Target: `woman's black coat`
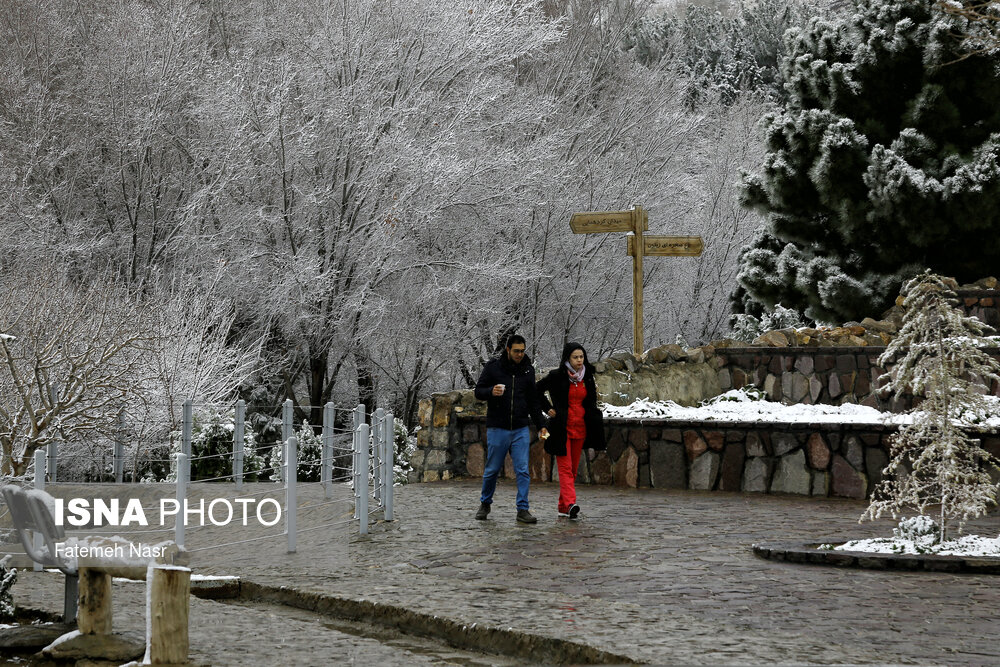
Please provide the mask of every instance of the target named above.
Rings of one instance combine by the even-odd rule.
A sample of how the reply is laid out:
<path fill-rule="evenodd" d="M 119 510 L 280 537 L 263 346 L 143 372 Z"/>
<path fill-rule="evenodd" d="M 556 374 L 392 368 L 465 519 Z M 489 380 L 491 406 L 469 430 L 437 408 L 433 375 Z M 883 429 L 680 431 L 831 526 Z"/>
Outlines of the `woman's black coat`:
<path fill-rule="evenodd" d="M 566 455 L 566 429 L 568 413 L 568 396 L 570 381 L 566 368 L 560 367 L 550 372 L 536 384 L 544 413 L 553 407 L 557 414 L 549 420 L 548 429 L 551 435 L 545 442 L 544 449 L 550 454 L 561 456 Z M 606 446 L 602 412 L 597 406 L 597 395 L 593 366 L 586 364 L 586 371 L 584 382 L 587 392 L 583 402 L 586 436 L 584 447 L 596 450 L 604 450 Z"/>

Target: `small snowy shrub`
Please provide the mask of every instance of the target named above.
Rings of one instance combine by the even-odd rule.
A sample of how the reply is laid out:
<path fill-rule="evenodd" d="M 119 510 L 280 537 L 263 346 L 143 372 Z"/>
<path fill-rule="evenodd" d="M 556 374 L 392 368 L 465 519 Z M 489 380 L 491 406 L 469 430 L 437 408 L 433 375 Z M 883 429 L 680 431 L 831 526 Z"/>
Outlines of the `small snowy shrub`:
<path fill-rule="evenodd" d="M 303 482 L 317 482 L 321 480 L 322 466 L 322 441 L 320 436 L 315 433 L 312 426 L 305 420 L 300 428 L 294 432 L 297 442 L 297 480 Z M 269 457 L 269 465 L 276 468 L 283 465 L 283 447 L 281 443 L 271 449 Z M 275 473 L 271 476 L 276 481 L 280 479 L 280 474 Z"/>
<path fill-rule="evenodd" d="M 921 515 L 909 518 L 903 517 L 900 521 L 897 528 L 892 529 L 894 538 L 916 541 L 924 540 L 929 537 L 934 542 L 940 529 L 939 525 L 929 516 Z"/>
<path fill-rule="evenodd" d="M 749 314 L 738 314 L 733 316 L 731 337 L 738 341 L 751 342 L 762 334 L 772 330 L 790 328 L 796 328 L 804 326 L 803 317 L 799 312 L 789 308 L 785 308 L 778 303 L 770 313 L 764 313 L 761 319 Z"/>
<path fill-rule="evenodd" d="M 7 564 L 12 557 L 9 555 L 0 560 L 0 621 L 6 621 L 13 620 L 15 615 L 15 607 L 12 596 L 11 590 L 17 579 L 17 570 L 14 568 L 8 568 Z"/>
<path fill-rule="evenodd" d="M 231 412 L 224 415 L 219 411 L 207 416 L 195 415 L 192 430 L 191 456 L 190 469 L 191 479 L 214 479 L 225 478 L 230 481 L 233 473 L 233 442 L 235 430 L 235 414 Z M 263 467 L 263 457 L 256 455 L 255 438 L 253 430 L 245 427 L 243 443 L 243 472 L 245 481 L 256 481 L 257 475 Z M 180 433 L 174 433 L 173 453 L 178 453 L 181 448 Z M 176 472 L 172 471 L 168 479 L 176 479 Z"/>
<path fill-rule="evenodd" d="M 407 475 L 412 469 L 410 462 L 412 456 L 416 449 L 416 434 L 411 435 L 402 419 L 394 417 L 394 441 L 395 455 L 393 481 L 394 485 L 406 484 L 408 480 Z"/>
<path fill-rule="evenodd" d="M 738 390 L 730 390 L 718 396 L 702 401 L 699 405 L 706 406 L 726 402 L 734 402 L 738 403 L 762 401 L 767 400 L 766 392 L 752 385 L 748 385 Z"/>

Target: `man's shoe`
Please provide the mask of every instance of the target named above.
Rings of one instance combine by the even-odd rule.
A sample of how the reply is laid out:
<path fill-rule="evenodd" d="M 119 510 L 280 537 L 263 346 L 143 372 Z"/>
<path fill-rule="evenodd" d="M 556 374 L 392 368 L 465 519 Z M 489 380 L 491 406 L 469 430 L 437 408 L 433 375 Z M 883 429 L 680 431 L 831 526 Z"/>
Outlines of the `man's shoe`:
<path fill-rule="evenodd" d="M 523 523 L 530 524 L 537 523 L 537 518 L 532 515 L 528 510 L 517 510 L 517 521 Z"/>
<path fill-rule="evenodd" d="M 570 519 L 576 519 L 580 512 L 580 507 L 576 504 L 572 504 L 569 509 L 568 515 Z"/>
<path fill-rule="evenodd" d="M 557 511 L 557 516 L 560 517 L 568 517 L 571 515 L 567 512 Z"/>
<path fill-rule="evenodd" d="M 481 503 L 480 507 L 475 516 L 475 519 L 480 520 L 486 520 L 491 509 L 491 505 L 487 503 Z"/>

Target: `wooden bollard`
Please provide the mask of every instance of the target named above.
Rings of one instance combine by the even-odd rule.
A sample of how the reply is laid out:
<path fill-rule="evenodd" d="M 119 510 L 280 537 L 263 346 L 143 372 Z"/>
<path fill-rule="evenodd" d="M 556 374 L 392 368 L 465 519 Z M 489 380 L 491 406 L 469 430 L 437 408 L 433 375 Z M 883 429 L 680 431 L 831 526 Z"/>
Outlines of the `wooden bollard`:
<path fill-rule="evenodd" d="M 145 664 L 184 663 L 188 662 L 189 645 L 189 615 L 190 569 L 176 566 L 158 565 L 150 565 L 147 572 L 147 630 Z"/>
<path fill-rule="evenodd" d="M 80 567 L 79 572 L 79 580 L 78 597 L 79 603 L 77 623 L 79 632 L 83 634 L 110 634 L 112 630 L 112 620 L 111 589 L 112 579 L 109 574 L 99 569 Z"/>

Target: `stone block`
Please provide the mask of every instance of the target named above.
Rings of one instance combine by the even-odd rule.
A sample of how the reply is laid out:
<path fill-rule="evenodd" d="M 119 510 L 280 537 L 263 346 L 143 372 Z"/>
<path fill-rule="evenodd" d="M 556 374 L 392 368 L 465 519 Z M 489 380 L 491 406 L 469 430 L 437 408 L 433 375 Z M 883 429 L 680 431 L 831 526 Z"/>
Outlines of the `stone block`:
<path fill-rule="evenodd" d="M 749 432 L 746 437 L 745 441 L 746 449 L 746 455 L 750 457 L 755 457 L 766 456 L 768 453 L 767 448 L 757 432 Z"/>
<path fill-rule="evenodd" d="M 812 474 L 811 496 L 817 496 L 826 497 L 829 495 L 830 477 L 830 473 L 823 471 L 817 471 Z"/>
<path fill-rule="evenodd" d="M 808 378 L 809 388 L 809 403 L 814 404 L 818 403 L 823 387 L 823 383 L 814 376 Z"/>
<path fill-rule="evenodd" d="M 529 453 L 529 473 L 532 480 L 543 481 L 549 481 L 551 478 L 553 465 L 553 456 L 544 451 L 543 441 L 537 441 L 532 444 Z"/>
<path fill-rule="evenodd" d="M 445 450 L 437 449 L 431 449 L 426 452 L 424 463 L 425 469 L 431 469 L 440 470 L 445 466 L 447 458 Z"/>
<path fill-rule="evenodd" d="M 857 368 L 856 357 L 852 354 L 841 354 L 836 356 L 836 368 L 838 374 L 849 374 L 854 372 Z"/>
<path fill-rule="evenodd" d="M 732 370 L 731 377 L 731 389 L 740 389 L 747 385 L 749 380 L 746 372 L 742 369 L 737 368 Z"/>
<path fill-rule="evenodd" d="M 421 482 L 427 482 L 438 481 L 440 478 L 440 472 L 436 470 L 423 470 Z"/>
<path fill-rule="evenodd" d="M 867 477 L 850 466 L 846 459 L 838 455 L 833 455 L 830 472 L 832 478 L 831 483 L 832 495 L 836 496 L 862 499 L 866 497 L 867 487 Z"/>
<path fill-rule="evenodd" d="M 864 454 L 862 444 L 856 435 L 850 435 L 845 438 L 842 450 L 845 458 L 855 470 L 862 470 L 864 463 Z"/>
<path fill-rule="evenodd" d="M 808 379 L 800 373 L 787 371 L 782 374 L 782 397 L 793 404 L 801 403 L 809 391 L 809 386 Z"/>
<path fill-rule="evenodd" d="M 720 464 L 720 455 L 713 451 L 707 451 L 692 462 L 690 471 L 689 488 L 695 490 L 711 490 L 714 488 L 718 475 Z"/>
<path fill-rule="evenodd" d="M 826 372 L 834 368 L 836 364 L 836 359 L 834 355 L 824 354 L 814 356 L 814 370 L 818 373 Z"/>
<path fill-rule="evenodd" d="M 810 466 L 817 470 L 824 470 L 828 467 L 830 460 L 830 450 L 821 433 L 812 433 L 809 437 L 807 441 L 806 449 Z"/>
<path fill-rule="evenodd" d="M 485 465 L 485 449 L 483 445 L 478 443 L 473 443 L 467 449 L 467 456 L 466 460 L 467 474 L 476 477 L 482 477 Z"/>
<path fill-rule="evenodd" d="M 837 374 L 832 373 L 829 375 L 828 386 L 828 393 L 831 399 L 834 399 L 838 397 L 843 393 L 843 389 L 841 385 L 840 380 Z"/>
<path fill-rule="evenodd" d="M 442 449 L 447 449 L 450 444 L 450 436 L 449 429 L 445 428 L 436 428 L 431 430 L 431 436 L 429 445 L 431 448 Z"/>
<path fill-rule="evenodd" d="M 709 431 L 704 433 L 704 438 L 709 448 L 714 451 L 722 451 L 724 447 L 725 439 L 724 433 L 717 431 Z"/>
<path fill-rule="evenodd" d="M 693 461 L 709 448 L 707 444 L 697 431 L 692 430 L 684 431 L 684 443 L 689 461 Z"/>
<path fill-rule="evenodd" d="M 664 429 L 661 434 L 661 438 L 666 441 L 679 443 L 683 442 L 683 435 L 680 429 Z"/>
<path fill-rule="evenodd" d="M 418 414 L 418 424 L 424 429 L 431 427 L 431 417 L 433 406 L 432 399 L 424 399 L 419 401 Z"/>
<path fill-rule="evenodd" d="M 433 426 L 437 428 L 449 426 L 452 405 L 452 401 L 449 394 L 436 394 L 432 396 L 433 404 Z"/>
<path fill-rule="evenodd" d="M 717 373 L 720 388 L 724 392 L 734 388 L 732 374 L 728 368 L 721 368 Z"/>
<path fill-rule="evenodd" d="M 744 462 L 746 457 L 744 447 L 742 443 L 728 443 L 722 457 L 721 466 L 721 473 L 719 481 L 719 490 L 724 491 L 740 491 L 741 485 Z"/>
<path fill-rule="evenodd" d="M 765 493 L 769 490 L 772 473 L 773 463 L 770 459 L 759 457 L 752 457 L 747 459 L 744 470 L 741 490 L 745 492 Z"/>
<path fill-rule="evenodd" d="M 483 438 L 478 424 L 472 423 L 474 424 L 467 424 L 462 427 L 462 443 L 470 443 L 481 442 Z"/>
<path fill-rule="evenodd" d="M 838 377 L 841 388 L 843 392 L 847 392 L 854 393 L 854 386 L 857 375 L 856 370 L 848 373 L 838 373 Z"/>
<path fill-rule="evenodd" d="M 810 376 L 815 371 L 815 365 L 814 356 L 806 354 L 798 357 L 794 364 L 794 369 L 806 376 Z"/>
<path fill-rule="evenodd" d="M 770 373 L 765 377 L 763 389 L 769 400 L 774 401 L 780 401 L 782 397 L 781 386 L 778 376 Z"/>
<path fill-rule="evenodd" d="M 786 493 L 804 495 L 809 495 L 811 491 L 811 472 L 806 465 L 806 456 L 804 451 L 798 450 L 793 453 L 780 457 L 771 484 L 771 493 Z"/>
<path fill-rule="evenodd" d="M 576 477 L 576 482 L 587 484 L 591 483 L 590 464 L 596 454 L 595 450 L 588 450 L 588 452 L 581 456 Z M 552 481 L 558 482 L 558 470 L 557 466 L 553 465 Z"/>
<path fill-rule="evenodd" d="M 886 450 L 880 447 L 871 447 L 865 449 L 865 467 L 871 486 L 868 490 L 869 494 L 873 489 L 883 478 L 883 472 L 889 461 Z"/>
<path fill-rule="evenodd" d="M 590 471 L 592 483 L 597 484 L 611 484 L 613 480 L 612 475 L 612 467 L 611 462 L 604 451 L 600 451 L 590 464 Z"/>
<path fill-rule="evenodd" d="M 612 461 L 617 461 L 627 446 L 627 439 L 629 436 L 629 430 L 625 427 L 617 427 L 612 432 L 611 436 L 607 441 L 607 454 Z"/>
<path fill-rule="evenodd" d="M 639 488 L 648 488 L 651 486 L 650 477 L 650 466 L 640 462 L 639 469 Z"/>
<path fill-rule="evenodd" d="M 649 432 L 645 429 L 640 428 L 636 429 L 630 429 L 628 436 L 628 443 L 638 452 L 648 450 Z"/>
<path fill-rule="evenodd" d="M 771 434 L 771 441 L 773 452 L 775 456 L 782 456 L 798 447 L 799 443 L 794 434 L 785 432 L 775 432 Z"/>
<path fill-rule="evenodd" d="M 632 488 L 638 488 L 638 457 L 635 451 L 629 446 L 615 464 L 613 470 L 613 479 L 616 486 Z"/>
<path fill-rule="evenodd" d="M 650 483 L 655 488 L 662 488 L 683 489 L 687 488 L 687 465 L 684 448 L 680 444 L 663 441 L 651 441 L 649 450 L 650 462 Z"/>
<path fill-rule="evenodd" d="M 856 375 L 853 388 L 853 392 L 859 397 L 868 395 L 871 391 L 871 384 L 869 374 L 864 372 L 860 372 Z"/>

